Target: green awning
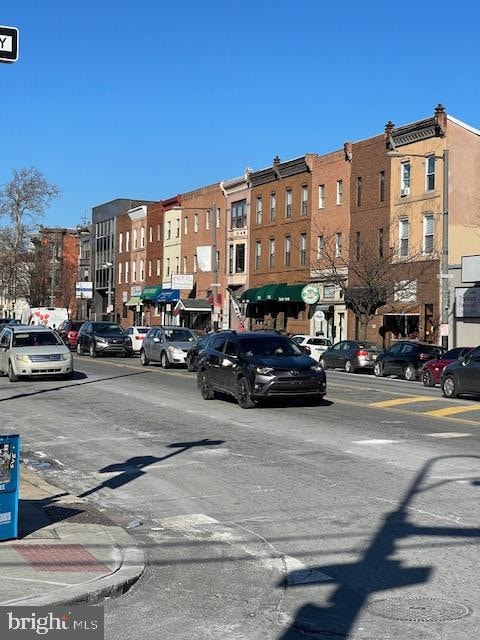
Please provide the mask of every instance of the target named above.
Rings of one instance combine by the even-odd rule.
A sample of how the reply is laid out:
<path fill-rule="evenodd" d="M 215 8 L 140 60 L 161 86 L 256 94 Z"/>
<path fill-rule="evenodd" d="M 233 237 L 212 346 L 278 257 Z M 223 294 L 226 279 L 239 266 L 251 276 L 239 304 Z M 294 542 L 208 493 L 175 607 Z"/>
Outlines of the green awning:
<path fill-rule="evenodd" d="M 306 284 L 297 284 L 295 285 L 285 285 L 281 290 L 277 292 L 279 302 L 302 302 L 301 293 Z"/>
<path fill-rule="evenodd" d="M 269 284 L 262 287 L 257 290 L 254 296 L 255 302 L 274 301 L 278 300 L 278 291 L 287 285 L 283 283 L 281 284 Z"/>
<path fill-rule="evenodd" d="M 128 307 L 137 306 L 137 305 L 141 305 L 142 303 L 140 296 L 133 296 L 124 304 Z"/>
<path fill-rule="evenodd" d="M 240 300 L 248 303 L 252 303 L 255 302 L 255 293 L 257 292 L 258 288 L 252 288 L 243 292 L 240 297 Z"/>
<path fill-rule="evenodd" d="M 143 300 L 154 301 L 157 295 L 161 292 L 163 287 L 160 285 L 149 285 L 151 286 L 146 286 L 143 290 L 140 296 L 140 299 Z"/>

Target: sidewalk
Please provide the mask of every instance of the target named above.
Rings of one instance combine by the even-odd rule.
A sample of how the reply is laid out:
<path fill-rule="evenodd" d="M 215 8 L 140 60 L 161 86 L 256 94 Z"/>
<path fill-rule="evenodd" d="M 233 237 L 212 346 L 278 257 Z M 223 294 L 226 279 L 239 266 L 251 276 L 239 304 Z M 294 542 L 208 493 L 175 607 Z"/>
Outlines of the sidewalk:
<path fill-rule="evenodd" d="M 39 475 L 22 465 L 20 469 L 21 481 L 19 516 L 19 539 L 0 543 L 0 606 L 13 605 L 49 606 L 78 603 L 95 603 L 108 596 L 118 595 L 126 591 L 142 574 L 145 564 L 144 553 L 129 534 L 83 500 L 60 490 L 44 481 Z"/>

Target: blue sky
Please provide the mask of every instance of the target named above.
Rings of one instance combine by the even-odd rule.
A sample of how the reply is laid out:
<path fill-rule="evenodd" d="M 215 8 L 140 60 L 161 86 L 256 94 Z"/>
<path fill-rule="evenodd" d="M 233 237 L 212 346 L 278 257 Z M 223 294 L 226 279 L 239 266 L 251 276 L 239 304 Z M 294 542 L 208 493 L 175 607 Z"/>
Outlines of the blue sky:
<path fill-rule="evenodd" d="M 478 10 L 475 0 L 389 3 L 379 0 L 331 2 L 324 0 L 284 0 L 268 1 L 194 0 L 86 0 L 71 2 L 64 0 L 3 0 L 0 10 L 0 24 L 18 26 L 21 36 L 20 62 L 0 67 L 0 184 L 8 181 L 13 167 L 35 166 L 63 189 L 63 196 L 48 209 L 45 224 L 76 225 L 91 207 L 117 197 L 160 199 L 241 174 L 246 166 L 258 169 L 270 164 L 276 153 L 284 160 L 309 152 L 323 153 L 341 147 L 346 139 L 361 139 L 381 132 L 387 119 L 400 124 L 430 115 L 438 101 L 444 103 L 449 113 L 480 128 Z"/>

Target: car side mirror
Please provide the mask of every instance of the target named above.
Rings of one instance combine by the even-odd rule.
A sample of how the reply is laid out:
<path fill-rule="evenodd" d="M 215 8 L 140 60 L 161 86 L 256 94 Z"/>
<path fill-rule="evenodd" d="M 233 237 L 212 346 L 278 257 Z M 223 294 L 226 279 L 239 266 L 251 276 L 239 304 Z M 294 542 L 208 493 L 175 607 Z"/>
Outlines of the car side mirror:
<path fill-rule="evenodd" d="M 465 355 L 460 355 L 458 359 L 462 364 L 465 364 L 466 360 Z"/>
<path fill-rule="evenodd" d="M 154 337 L 153 340 L 153 342 L 158 343 L 162 342 L 161 341 L 160 338 L 156 337 Z"/>
<path fill-rule="evenodd" d="M 235 363 L 237 361 L 237 357 L 233 355 L 227 358 L 223 358 L 221 365 L 224 367 L 232 367 Z"/>

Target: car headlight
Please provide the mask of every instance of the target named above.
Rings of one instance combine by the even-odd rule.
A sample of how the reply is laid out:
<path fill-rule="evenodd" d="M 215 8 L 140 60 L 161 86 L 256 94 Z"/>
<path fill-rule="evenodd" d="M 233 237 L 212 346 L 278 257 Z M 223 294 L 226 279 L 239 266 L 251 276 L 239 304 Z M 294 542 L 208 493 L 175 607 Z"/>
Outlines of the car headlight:
<path fill-rule="evenodd" d="M 71 354 L 67 353 L 63 353 L 62 356 L 62 360 L 68 361 L 66 360 L 71 360 L 72 357 Z"/>
<path fill-rule="evenodd" d="M 107 343 L 107 342 L 106 338 L 98 336 L 96 336 L 95 339 L 96 342 L 99 343 Z"/>
<path fill-rule="evenodd" d="M 323 371 L 323 368 L 319 365 L 314 365 L 310 367 L 310 370 L 317 372 L 319 372 Z"/>
<path fill-rule="evenodd" d="M 169 346 L 168 349 L 169 352 L 175 355 L 179 356 L 183 355 L 183 351 L 182 350 L 178 348 L 173 346 Z"/>
<path fill-rule="evenodd" d="M 16 355 L 15 358 L 17 361 L 25 363 L 29 363 L 30 361 L 30 360 L 29 356 L 25 355 Z"/>
<path fill-rule="evenodd" d="M 125 344 L 128 346 L 132 344 L 131 338 L 130 337 L 126 337 L 125 340 Z"/>
<path fill-rule="evenodd" d="M 255 369 L 256 373 L 260 374 L 261 375 L 268 375 L 273 373 L 274 371 L 275 370 L 271 367 L 260 367 L 256 366 Z"/>

